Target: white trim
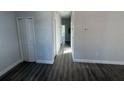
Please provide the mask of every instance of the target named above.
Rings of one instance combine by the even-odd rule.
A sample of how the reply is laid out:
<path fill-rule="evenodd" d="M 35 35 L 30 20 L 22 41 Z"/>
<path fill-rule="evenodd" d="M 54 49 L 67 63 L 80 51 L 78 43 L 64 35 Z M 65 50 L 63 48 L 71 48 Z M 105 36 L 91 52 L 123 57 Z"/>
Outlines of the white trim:
<path fill-rule="evenodd" d="M 40 63 L 47 64 L 53 64 L 54 62 L 54 60 L 37 60 L 36 63 Z"/>
<path fill-rule="evenodd" d="M 75 36 L 74 31 L 74 12 L 72 12 L 71 15 L 71 43 L 72 55 L 73 60 L 74 58 L 74 34 Z"/>
<path fill-rule="evenodd" d="M 18 42 L 20 53 L 22 61 L 24 59 L 23 56 L 22 44 L 21 41 L 22 43 L 20 33 L 20 28 L 18 20 L 23 17 L 16 17 L 17 28 L 17 32 L 18 38 L 19 44 Z"/>
<path fill-rule="evenodd" d="M 53 41 L 52 45 L 53 44 L 52 48 L 53 46 L 52 50 L 53 54 L 52 55 L 53 60 L 56 55 L 57 55 L 56 50 L 56 35 L 55 24 L 56 26 L 55 21 L 55 13 L 57 12 L 53 12 L 52 19 L 51 18 L 52 22 L 51 20 L 52 24 L 52 43 Z"/>
<path fill-rule="evenodd" d="M 95 60 L 83 59 L 73 59 L 73 62 L 77 62 L 88 63 L 94 63 L 107 64 L 113 64 L 120 65 L 124 65 L 124 61 L 113 61 L 101 60 Z"/>
<path fill-rule="evenodd" d="M 24 61 L 22 60 L 20 60 L 10 65 L 6 68 L 4 70 L 0 71 L 0 76 L 1 76 L 7 72 L 20 63 Z"/>

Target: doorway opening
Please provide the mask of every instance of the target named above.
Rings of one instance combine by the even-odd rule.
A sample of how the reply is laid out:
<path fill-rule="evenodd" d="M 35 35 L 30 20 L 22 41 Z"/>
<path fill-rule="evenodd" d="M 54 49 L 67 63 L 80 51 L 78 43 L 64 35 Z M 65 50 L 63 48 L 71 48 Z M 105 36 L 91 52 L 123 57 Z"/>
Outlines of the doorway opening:
<path fill-rule="evenodd" d="M 61 47 L 64 48 L 63 54 L 64 52 L 64 54 L 71 53 L 72 52 L 71 45 L 71 17 L 67 17 L 69 18 L 61 18 Z"/>
<path fill-rule="evenodd" d="M 73 37 L 72 39 L 73 34 L 71 30 L 72 30 L 72 26 L 71 28 L 72 23 L 71 18 L 72 20 L 72 13 L 69 11 L 58 11 L 60 12 L 55 12 L 54 23 L 54 42 L 53 46 L 54 44 L 54 49 L 53 54 L 53 56 L 54 54 L 53 59 L 56 60 L 61 57 L 62 57 L 62 61 L 64 58 L 63 56 L 68 57 L 66 56 L 70 56 L 70 58 L 71 58 L 73 51 L 72 52 L 73 46 Z"/>

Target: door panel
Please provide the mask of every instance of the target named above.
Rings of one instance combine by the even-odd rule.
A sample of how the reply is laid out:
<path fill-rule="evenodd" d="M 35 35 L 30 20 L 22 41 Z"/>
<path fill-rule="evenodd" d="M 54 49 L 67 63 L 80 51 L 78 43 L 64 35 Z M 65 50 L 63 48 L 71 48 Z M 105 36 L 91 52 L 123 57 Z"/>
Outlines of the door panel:
<path fill-rule="evenodd" d="M 21 41 L 22 46 L 23 56 L 24 61 L 28 61 L 31 62 L 36 61 L 35 54 L 35 35 L 33 27 L 33 22 L 31 18 L 23 18 L 19 20 L 18 21 L 19 27 L 20 31 L 19 29 L 20 33 Z"/>

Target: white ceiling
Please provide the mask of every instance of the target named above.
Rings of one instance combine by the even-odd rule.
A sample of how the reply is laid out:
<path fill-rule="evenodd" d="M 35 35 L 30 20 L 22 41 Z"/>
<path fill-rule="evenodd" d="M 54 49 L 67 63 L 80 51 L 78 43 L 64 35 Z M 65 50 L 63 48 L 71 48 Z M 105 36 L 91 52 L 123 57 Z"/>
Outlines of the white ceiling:
<path fill-rule="evenodd" d="M 61 16 L 61 17 L 66 18 L 70 17 L 71 15 L 71 11 L 59 11 L 59 12 Z"/>

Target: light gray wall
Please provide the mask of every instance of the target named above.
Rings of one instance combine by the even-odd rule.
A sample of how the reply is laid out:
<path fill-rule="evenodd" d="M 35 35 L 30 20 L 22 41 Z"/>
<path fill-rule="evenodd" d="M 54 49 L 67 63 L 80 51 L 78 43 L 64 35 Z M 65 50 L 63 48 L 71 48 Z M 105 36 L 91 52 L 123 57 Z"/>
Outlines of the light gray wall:
<path fill-rule="evenodd" d="M 15 13 L 13 12 L 0 12 L 0 71 L 5 70 L 3 69 L 9 68 L 7 67 L 19 61 L 20 60 L 21 60 L 20 54 L 19 51 L 18 44 L 17 31 L 16 26 Z"/>
<path fill-rule="evenodd" d="M 71 38 L 68 32 L 68 28 L 69 30 L 71 23 L 70 25 L 71 21 L 70 23 L 70 18 L 62 18 L 62 22 L 61 20 L 63 26 L 64 24 L 65 26 L 65 41 L 70 41 Z"/>
<path fill-rule="evenodd" d="M 30 12 L 26 11 L 24 12 L 16 12 L 16 17 L 33 17 L 34 23 L 34 29 L 36 33 L 36 40 L 37 44 L 35 45 L 37 45 L 36 50 L 37 48 L 37 59 L 40 60 L 52 60 L 53 58 L 53 48 L 54 50 L 53 45 L 53 31 L 52 33 L 53 29 L 53 12 L 45 11 L 38 11 L 32 12 L 34 11 Z"/>
<path fill-rule="evenodd" d="M 120 61 L 124 62 L 124 12 L 94 12 L 96 11 L 88 12 L 81 12 L 76 11 L 78 12 L 73 12 L 73 17 L 74 35 L 74 54 L 74 58 L 77 59 L 81 59 L 98 60 L 117 61 Z"/>

